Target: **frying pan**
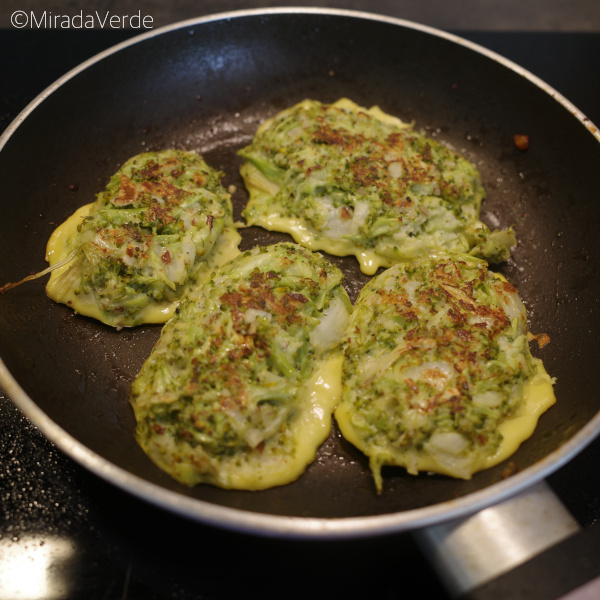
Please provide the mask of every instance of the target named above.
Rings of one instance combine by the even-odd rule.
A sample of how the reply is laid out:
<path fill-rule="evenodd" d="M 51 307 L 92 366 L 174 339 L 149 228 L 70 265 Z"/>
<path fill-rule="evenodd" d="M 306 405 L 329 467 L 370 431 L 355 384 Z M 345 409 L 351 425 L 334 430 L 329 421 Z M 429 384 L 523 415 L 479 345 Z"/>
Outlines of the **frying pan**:
<path fill-rule="evenodd" d="M 224 491 L 207 486 L 185 488 L 157 469 L 133 440 L 134 418 L 128 403 L 128 387 L 161 332 L 156 326 L 116 331 L 47 300 L 41 280 L 22 285 L 0 296 L 0 385 L 36 426 L 65 453 L 103 478 L 145 500 L 183 516 L 220 527 L 269 536 L 328 539 L 420 530 L 464 518 L 527 492 L 580 451 L 600 432 L 600 401 L 596 388 L 598 316 L 597 305 L 599 252 L 595 234 L 599 220 L 596 168 L 600 161 L 600 139 L 592 123 L 556 91 L 507 60 L 452 35 L 395 19 L 341 10 L 277 9 L 231 13 L 189 21 L 142 35 L 101 54 L 64 76 L 32 102 L 1 137 L 0 191 L 3 234 L 0 240 L 0 284 L 42 268 L 46 241 L 57 224 L 104 187 L 111 174 L 130 156 L 146 150 L 174 147 L 200 151 L 209 164 L 226 172 L 224 184 L 237 186 L 233 197 L 237 219 L 247 198 L 238 170 L 237 149 L 248 143 L 260 121 L 307 96 L 327 102 L 346 96 L 365 107 L 376 104 L 459 150 L 479 167 L 488 193 L 481 218 L 494 227 L 515 226 L 519 241 L 511 259 L 499 269 L 519 290 L 527 305 L 532 332 L 549 334 L 552 343 L 535 352 L 556 379 L 557 404 L 542 417 L 535 433 L 511 459 L 510 478 L 505 463 L 464 481 L 429 475 L 410 476 L 399 469 L 386 470 L 384 494 L 376 496 L 366 459 L 334 430 L 305 474 L 294 484 L 261 492 Z M 345 271 L 347 290 L 353 299 L 368 278 L 360 273 L 353 259 L 330 258 Z M 242 249 L 289 238 L 255 228 L 242 229 Z M 530 149 L 523 153 L 512 144 L 514 133 L 530 135 Z"/>

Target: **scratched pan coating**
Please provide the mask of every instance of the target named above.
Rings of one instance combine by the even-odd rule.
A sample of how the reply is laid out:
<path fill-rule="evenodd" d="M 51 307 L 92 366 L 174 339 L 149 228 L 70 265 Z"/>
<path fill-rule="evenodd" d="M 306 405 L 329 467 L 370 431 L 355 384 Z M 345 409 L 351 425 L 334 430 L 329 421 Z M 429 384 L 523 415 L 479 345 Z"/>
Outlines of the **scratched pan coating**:
<path fill-rule="evenodd" d="M 116 331 L 47 300 L 42 279 L 0 295 L 0 382 L 17 405 L 61 449 L 95 473 L 139 497 L 196 520 L 238 530 L 269 535 L 321 537 L 354 536 L 413 529 L 467 513 L 504 499 L 552 473 L 594 438 L 599 428 L 597 388 L 599 253 L 595 230 L 600 221 L 596 174 L 600 145 L 593 127 L 573 106 L 536 78 L 503 59 L 461 39 L 403 21 L 344 11 L 286 9 L 232 13 L 179 24 L 133 39 L 81 65 L 40 96 L 5 133 L 0 158 L 0 280 L 5 283 L 42 268 L 46 241 L 54 228 L 77 207 L 92 200 L 126 158 L 143 151 L 174 147 L 200 151 L 210 165 L 226 172 L 224 184 L 237 186 L 233 198 L 237 220 L 247 198 L 239 172 L 238 149 L 248 143 L 259 124 L 266 118 L 307 97 L 330 103 L 345 95 L 364 107 L 376 104 L 457 149 L 480 168 L 487 192 L 481 218 L 493 227 L 515 226 L 520 241 L 511 260 L 500 269 L 519 290 L 527 305 L 532 332 L 550 334 L 551 344 L 536 353 L 556 380 L 557 405 L 541 418 L 537 431 L 511 458 L 519 471 L 507 480 L 504 464 L 478 474 L 468 481 L 426 475 L 410 476 L 400 469 L 385 470 L 384 494 L 376 495 L 366 459 L 334 430 L 305 474 L 294 484 L 259 492 L 226 491 L 208 486 L 184 487 L 156 468 L 134 442 L 134 417 L 128 403 L 128 387 L 161 332 L 156 326 Z M 331 258 L 346 273 L 346 286 L 353 301 L 366 280 L 353 258 Z M 242 231 L 242 250 L 290 238 L 250 227 Z M 528 133 L 531 147 L 522 153 L 513 144 L 514 133 Z"/>

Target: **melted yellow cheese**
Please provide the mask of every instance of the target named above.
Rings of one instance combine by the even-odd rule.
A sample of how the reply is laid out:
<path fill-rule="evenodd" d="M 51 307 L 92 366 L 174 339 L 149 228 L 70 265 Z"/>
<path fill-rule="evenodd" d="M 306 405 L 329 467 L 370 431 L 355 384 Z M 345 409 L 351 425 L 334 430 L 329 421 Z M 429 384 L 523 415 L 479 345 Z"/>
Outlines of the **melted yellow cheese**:
<path fill-rule="evenodd" d="M 380 267 L 390 267 L 397 261 L 381 252 L 358 247 L 354 242 L 347 240 L 318 235 L 303 219 L 281 216 L 280 210 L 276 206 L 270 211 L 263 212 L 255 218 L 253 224 L 259 225 L 268 230 L 281 232 L 289 234 L 296 242 L 313 251 L 323 251 L 335 256 L 347 256 L 354 255 L 358 261 L 362 272 L 368 275 L 374 275 Z M 251 202 L 263 206 L 272 206 L 270 199 L 278 193 L 279 187 L 268 179 L 251 163 L 246 163 L 241 168 L 241 172 L 244 178 Z"/>
<path fill-rule="evenodd" d="M 318 449 L 328 436 L 331 430 L 332 414 L 341 397 L 341 370 L 342 358 L 340 354 L 325 360 L 304 389 L 304 395 L 299 405 L 301 417 L 292 423 L 291 429 L 292 441 L 291 446 L 295 447 L 295 454 L 284 457 L 273 455 L 268 461 L 258 455 L 255 460 L 250 455 L 247 461 L 240 465 L 232 464 L 226 469 L 230 487 L 257 490 L 284 485 L 297 479 L 314 460 Z"/>
<path fill-rule="evenodd" d="M 59 303 L 63 303 L 73 309 L 76 313 L 102 321 L 104 317 L 103 311 L 99 306 L 93 293 L 75 293 L 76 286 L 55 285 L 59 277 L 65 273 L 78 258 L 73 256 L 73 259 L 52 271 L 50 278 L 46 287 L 46 292 L 51 299 Z M 95 203 L 90 203 L 79 208 L 70 217 L 54 230 L 47 244 L 46 251 L 46 260 L 51 267 L 67 258 L 70 254 L 69 241 L 75 237 L 78 227 L 85 217 L 89 216 Z M 239 245 L 241 238 L 236 229 L 231 227 L 225 227 L 207 261 L 208 268 L 198 282 L 199 286 L 210 273 L 210 270 L 224 264 L 240 254 Z M 171 318 L 179 304 L 179 300 L 174 302 L 157 302 L 143 309 L 140 313 L 140 322 L 151 324 L 157 324 L 164 323 Z"/>
<path fill-rule="evenodd" d="M 198 474 L 197 464 L 184 451 L 180 452 L 174 449 L 172 439 L 162 436 L 155 436 L 144 443 L 144 449 L 150 458 L 161 468 L 168 472 L 172 470 L 173 457 L 178 456 L 178 467 L 180 478 L 190 485 L 197 483 L 211 483 L 225 489 L 262 490 L 287 484 L 297 479 L 314 460 L 318 449 L 330 433 L 333 412 L 341 397 L 341 372 L 342 356 L 338 353 L 321 362 L 314 375 L 307 383 L 298 404 L 299 417 L 291 422 L 288 433 L 291 437 L 282 453 L 275 451 L 271 448 L 248 450 L 241 459 L 238 455 L 223 459 L 217 472 L 211 477 Z M 287 448 L 293 448 L 292 453 Z"/>
<path fill-rule="evenodd" d="M 470 464 L 471 474 L 479 471 L 490 468 L 509 458 L 518 448 L 522 443 L 532 435 L 542 414 L 556 402 L 553 386 L 553 381 L 544 368 L 541 360 L 533 359 L 537 369 L 537 374 L 524 385 L 524 399 L 517 413 L 505 419 L 498 427 L 502 437 L 499 447 L 493 455 L 468 456 L 468 460 L 476 459 Z M 364 452 L 368 451 L 369 445 L 353 426 L 352 421 L 352 413 L 347 404 L 340 404 L 335 411 L 335 417 L 340 429 L 347 440 Z M 455 471 L 449 469 L 426 450 L 422 452 L 412 452 L 412 462 L 414 473 L 421 471 L 456 476 Z"/>
<path fill-rule="evenodd" d="M 386 465 L 403 466 L 410 474 L 433 472 L 466 479 L 507 459 L 534 431 L 540 415 L 555 403 L 553 381 L 545 371 L 541 360 L 532 357 L 529 349 L 525 308 L 516 291 L 503 277 L 488 270 L 485 262 L 471 257 L 446 255 L 394 266 L 372 280 L 359 294 L 345 337 L 346 341 L 343 369 L 343 400 L 335 414 L 342 434 L 368 456 L 378 492 L 382 490 L 381 468 Z"/>
<path fill-rule="evenodd" d="M 330 105 L 305 100 L 265 121 L 258 129 L 251 145 L 238 152 L 245 160 L 240 170 L 250 197 L 243 214 L 249 224 L 290 234 L 296 242 L 314 251 L 323 251 L 336 256 L 355 256 L 364 274 L 373 275 L 381 267 L 390 267 L 399 262 L 441 251 L 468 252 L 494 262 L 505 261 L 515 240 L 513 231 L 491 232 L 478 218 L 484 192 L 477 169 L 462 157 L 444 146 L 413 131 L 412 125 L 384 112 L 378 107 L 364 108 L 344 98 Z"/>
<path fill-rule="evenodd" d="M 46 291 L 49 297 L 56 302 L 65 304 L 79 314 L 102 321 L 103 317 L 103 312 L 98 306 L 96 299 L 92 293 L 82 294 L 74 294 L 75 286 L 56 285 L 58 278 L 69 270 L 76 258 L 53 270 L 46 287 Z M 69 240 L 74 238 L 77 233 L 77 229 L 85 217 L 89 216 L 94 203 L 90 203 L 79 208 L 65 221 L 56 228 L 49 239 L 46 250 L 46 259 L 51 267 L 65 259 L 70 255 Z M 168 309 L 168 305 L 159 307 L 155 305 L 150 308 L 159 314 L 148 315 L 153 319 L 149 322 L 162 322 L 160 312 Z M 169 317 L 165 314 L 163 318 L 165 320 Z"/>
<path fill-rule="evenodd" d="M 354 255 L 358 261 L 362 272 L 368 275 L 374 275 L 380 267 L 390 267 L 398 261 L 372 250 L 357 248 L 353 242 L 341 239 L 334 239 L 317 235 L 307 227 L 304 220 L 280 216 L 278 211 L 271 213 L 266 213 L 256 220 L 257 224 L 268 230 L 282 232 L 291 235 L 294 241 L 313 251 L 323 251 L 335 256 L 345 256 Z M 253 165 L 249 164 L 243 167 L 246 179 L 248 188 L 251 198 L 256 198 L 260 194 L 258 181 L 262 179 L 268 181 Z"/>
<path fill-rule="evenodd" d="M 494 466 L 508 458 L 517 450 L 521 443 L 532 435 L 537 425 L 540 416 L 556 402 L 553 386 L 553 380 L 546 372 L 541 360 L 534 358 L 534 363 L 537 369 L 537 374 L 527 382 L 524 391 L 524 401 L 518 412 L 507 419 L 499 425 L 499 430 L 503 437 L 501 444 L 496 453 L 487 457 L 482 457 L 476 470 L 481 470 Z"/>
<path fill-rule="evenodd" d="M 228 489 L 264 489 L 294 481 L 315 458 L 317 449 L 330 433 L 333 410 L 340 400 L 342 352 L 339 343 L 347 326 L 351 304 L 342 285 L 343 273 L 320 256 L 293 244 L 280 244 L 248 251 L 214 272 L 208 281 L 183 303 L 175 317 L 166 324 L 160 338 L 131 386 L 130 400 L 137 420 L 136 437 L 141 447 L 158 466 L 185 485 L 205 483 Z"/>

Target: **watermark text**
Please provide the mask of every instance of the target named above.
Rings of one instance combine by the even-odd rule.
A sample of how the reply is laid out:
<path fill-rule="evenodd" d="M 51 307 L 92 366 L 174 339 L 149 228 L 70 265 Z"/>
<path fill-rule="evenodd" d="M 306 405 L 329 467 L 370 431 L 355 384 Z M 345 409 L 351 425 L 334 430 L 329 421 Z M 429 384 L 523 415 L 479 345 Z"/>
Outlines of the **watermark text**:
<path fill-rule="evenodd" d="M 49 10 L 41 12 L 18 10 L 11 14 L 11 23 L 14 28 L 47 29 L 127 29 L 152 29 L 154 25 L 152 15 L 142 15 L 141 10 L 131 15 L 122 15 L 114 14 L 109 11 L 103 12 L 96 11 L 87 13 L 83 11 L 73 15 L 55 14 Z"/>

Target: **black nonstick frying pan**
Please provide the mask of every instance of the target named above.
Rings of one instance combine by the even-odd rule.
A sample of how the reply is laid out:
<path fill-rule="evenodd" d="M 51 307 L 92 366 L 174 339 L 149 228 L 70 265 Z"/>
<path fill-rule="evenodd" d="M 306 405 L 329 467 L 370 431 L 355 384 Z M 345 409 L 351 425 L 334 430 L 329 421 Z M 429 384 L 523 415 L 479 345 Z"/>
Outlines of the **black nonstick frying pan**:
<path fill-rule="evenodd" d="M 127 401 L 129 385 L 161 331 L 158 326 L 115 331 L 47 300 L 42 279 L 0 295 L 0 382 L 17 405 L 59 448 L 100 476 L 135 495 L 181 515 L 226 528 L 268 535 L 321 538 L 360 536 L 419 529 L 462 517 L 517 495 L 545 478 L 583 448 L 600 430 L 600 398 L 596 389 L 598 313 L 597 166 L 600 162 L 600 136 L 580 112 L 542 82 L 502 58 L 447 34 L 393 19 L 343 11 L 292 9 L 235 13 L 185 23 L 146 34 L 98 56 L 61 79 L 29 106 L 4 134 L 0 154 L 0 205 L 3 234 L 0 240 L 0 284 L 43 268 L 45 244 L 54 227 L 79 206 L 92 200 L 123 161 L 143 150 L 176 147 L 200 151 L 211 165 L 226 172 L 225 185 L 235 184 L 236 218 L 246 200 L 235 151 L 248 142 L 261 120 L 306 97 L 332 102 L 344 95 L 365 106 L 376 104 L 458 149 L 479 166 L 488 193 L 482 216 L 491 226 L 515 226 L 520 241 L 511 260 L 500 268 L 527 302 L 532 332 L 549 334 L 552 343 L 535 351 L 555 378 L 558 402 L 541 420 L 536 432 L 506 464 L 461 481 L 430 475 L 414 477 L 394 469 L 386 470 L 384 494 L 376 496 L 365 458 L 333 432 L 308 470 L 295 484 L 262 492 L 231 492 L 204 486 L 186 489 L 155 468 L 133 440 L 134 418 Z M 354 298 L 368 278 L 360 274 L 353 259 L 332 259 L 346 271 L 348 293 Z M 243 231 L 243 249 L 287 238 L 252 228 Z M 531 146 L 525 153 L 513 145 L 513 134 L 528 134 Z"/>

